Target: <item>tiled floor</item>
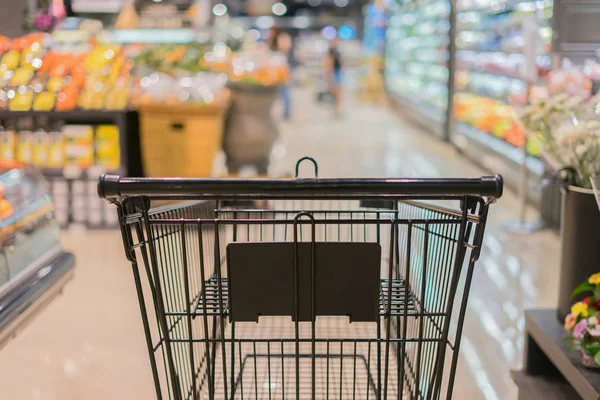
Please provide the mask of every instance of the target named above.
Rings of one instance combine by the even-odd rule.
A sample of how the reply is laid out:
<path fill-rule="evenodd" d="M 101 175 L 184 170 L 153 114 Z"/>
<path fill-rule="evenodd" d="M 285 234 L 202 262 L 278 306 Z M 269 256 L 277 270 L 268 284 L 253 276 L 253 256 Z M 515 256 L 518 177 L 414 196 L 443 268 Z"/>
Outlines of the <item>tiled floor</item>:
<path fill-rule="evenodd" d="M 124 257 L 120 236 L 117 232 L 87 232 L 73 229 L 64 233 L 64 246 L 77 255 L 76 277 L 65 289 L 63 295 L 51 303 L 27 328 L 0 350 L 0 398 L 14 400 L 43 399 L 64 400 L 153 399 L 152 382 L 130 267 Z M 466 320 L 455 392 L 455 399 L 511 400 L 516 398 L 516 391 L 508 371 L 520 365 L 523 347 L 523 308 L 535 306 L 554 306 L 557 286 L 558 240 L 554 233 L 546 231 L 525 238 L 505 233 L 503 223 L 517 217 L 518 203 L 514 195 L 506 190 L 504 197 L 492 207 L 483 254 L 475 272 Z M 348 101 L 344 117 L 336 120 L 328 107 L 314 104 L 312 92 L 301 90 L 294 93 L 295 107 L 292 121 L 281 123 L 281 140 L 273 151 L 272 175 L 290 172 L 295 159 L 309 154 L 319 161 L 320 177 L 440 176 L 445 177 L 478 176 L 484 173 L 464 159 L 449 146 L 413 127 L 384 109 Z"/>

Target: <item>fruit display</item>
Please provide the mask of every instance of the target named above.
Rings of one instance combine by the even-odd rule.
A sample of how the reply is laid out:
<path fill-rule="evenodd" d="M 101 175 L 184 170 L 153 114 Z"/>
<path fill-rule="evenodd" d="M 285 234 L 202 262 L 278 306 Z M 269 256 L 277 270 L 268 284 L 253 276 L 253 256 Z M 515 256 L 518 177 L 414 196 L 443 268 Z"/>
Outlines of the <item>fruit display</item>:
<path fill-rule="evenodd" d="M 525 142 L 525 132 L 519 121 L 517 113 L 513 107 L 497 100 L 469 93 L 460 93 L 455 96 L 454 103 L 454 116 L 456 120 L 467 124 L 478 131 L 487 133 L 516 147 L 522 147 Z M 535 141 L 527 141 L 528 149 L 528 154 L 535 156 L 540 154 L 539 144 Z"/>
<path fill-rule="evenodd" d="M 286 58 L 282 54 L 270 51 L 267 47 L 258 46 L 252 50 L 239 52 L 234 54 L 231 61 L 230 78 L 231 82 L 238 82 L 247 84 L 269 86 L 274 86 L 281 85 L 287 82 L 289 78 L 289 70 Z"/>
<path fill-rule="evenodd" d="M 113 110 L 125 109 L 128 105 L 128 88 L 130 80 L 131 62 L 125 58 L 121 46 L 101 43 L 90 43 L 89 50 L 78 53 L 64 52 L 59 48 L 47 49 L 51 42 L 47 36 L 42 34 L 33 34 L 12 40 L 8 45 L 4 39 L 0 37 L 0 49 L 5 49 L 0 58 L 0 108 L 7 108 L 11 111 L 68 111 L 76 109 Z"/>
<path fill-rule="evenodd" d="M 527 143 L 527 153 L 532 156 L 540 156 L 540 143 L 533 137 L 526 138 L 524 129 L 517 120 L 518 109 L 526 105 L 536 90 L 528 91 L 528 81 L 523 76 L 526 59 L 524 26 L 533 26 L 539 36 L 536 60 L 537 75 L 539 80 L 548 74 L 551 62 L 549 51 L 552 34 L 550 22 L 553 12 L 553 0 L 543 0 L 534 2 L 501 0 L 492 4 L 484 0 L 459 0 L 457 4 L 456 63 L 456 93 L 454 97 L 454 118 L 465 125 L 458 124 L 456 133 L 460 134 L 461 128 L 471 129 L 480 136 L 482 142 L 486 143 L 487 135 L 500 139 L 513 146 L 520 148 Z M 493 146 L 496 150 L 503 151 L 503 146 Z"/>
<path fill-rule="evenodd" d="M 179 104 L 179 103 L 194 104 L 216 104 L 223 105 L 227 103 L 229 97 L 229 93 L 225 87 L 227 80 L 226 74 L 222 73 L 219 74 L 202 72 L 192 76 L 176 77 L 167 74 L 154 72 L 148 76 L 140 79 L 139 84 L 134 90 L 137 104 L 152 103 Z"/>
<path fill-rule="evenodd" d="M 187 44 L 166 44 L 150 45 L 144 46 L 138 54 L 133 55 L 134 66 L 138 69 L 153 70 L 167 73 L 174 72 L 187 72 L 192 73 L 208 71 L 210 67 L 205 59 L 205 55 L 210 49 L 210 45 L 199 43 L 191 43 Z"/>

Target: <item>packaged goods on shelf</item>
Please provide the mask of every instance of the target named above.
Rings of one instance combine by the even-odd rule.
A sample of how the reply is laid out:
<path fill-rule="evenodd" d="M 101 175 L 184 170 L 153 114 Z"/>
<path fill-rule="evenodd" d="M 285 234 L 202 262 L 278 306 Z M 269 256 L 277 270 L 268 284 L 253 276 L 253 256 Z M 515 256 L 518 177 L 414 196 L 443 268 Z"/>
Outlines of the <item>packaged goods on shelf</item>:
<path fill-rule="evenodd" d="M 118 171 L 120 167 L 120 159 L 119 130 L 117 126 L 113 125 L 100 125 L 96 127 L 94 148 L 95 146 L 95 156 L 94 165 L 100 166 L 109 171 Z"/>
<path fill-rule="evenodd" d="M 1 127 L 0 134 L 0 159 L 5 160 L 16 160 L 17 133 L 16 128 L 12 122 L 10 122 L 5 126 Z"/>
<path fill-rule="evenodd" d="M 74 167 L 82 169 L 87 169 L 93 165 L 94 155 L 94 148 L 93 127 L 88 125 L 64 125 L 62 131 L 64 143 L 65 163 L 65 167 Z"/>

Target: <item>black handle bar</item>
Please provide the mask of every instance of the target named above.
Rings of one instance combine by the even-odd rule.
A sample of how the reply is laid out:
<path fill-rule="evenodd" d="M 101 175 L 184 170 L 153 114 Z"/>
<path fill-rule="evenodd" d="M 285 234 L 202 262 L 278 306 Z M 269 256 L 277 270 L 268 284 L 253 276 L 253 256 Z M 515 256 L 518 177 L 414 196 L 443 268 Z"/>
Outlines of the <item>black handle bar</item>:
<path fill-rule="evenodd" d="M 211 179 L 189 178 L 124 178 L 114 175 L 101 175 L 98 186 L 98 193 L 101 198 L 114 199 L 123 196 L 147 196 L 153 198 L 207 198 L 218 199 L 251 198 L 288 199 L 371 198 L 387 196 L 394 197 L 435 197 L 471 195 L 488 197 L 493 199 L 501 197 L 503 189 L 503 180 L 500 175 L 477 178 L 425 178 L 329 179 Z"/>

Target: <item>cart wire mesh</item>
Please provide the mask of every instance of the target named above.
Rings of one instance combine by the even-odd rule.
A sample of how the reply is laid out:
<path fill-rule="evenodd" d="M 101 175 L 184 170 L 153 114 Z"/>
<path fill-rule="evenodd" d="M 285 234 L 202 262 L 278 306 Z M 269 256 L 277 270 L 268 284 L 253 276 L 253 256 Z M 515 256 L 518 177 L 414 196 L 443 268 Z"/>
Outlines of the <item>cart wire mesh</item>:
<path fill-rule="evenodd" d="M 473 269 L 480 252 L 489 203 L 501 195 L 501 178 L 480 178 L 476 190 L 455 182 L 437 180 L 433 190 L 431 180 L 410 180 L 421 183 L 421 188 L 383 190 L 357 186 L 340 194 L 347 180 L 336 180 L 336 186 L 316 180 L 251 181 L 228 180 L 183 180 L 174 189 L 172 179 L 131 179 L 103 177 L 98 191 L 118 206 L 126 255 L 132 265 L 157 399 L 428 399 L 451 398 L 458 359 L 460 340 Z M 448 203 L 447 207 L 432 205 L 431 200 Z M 154 204 L 166 199 L 173 204 L 162 206 Z"/>

